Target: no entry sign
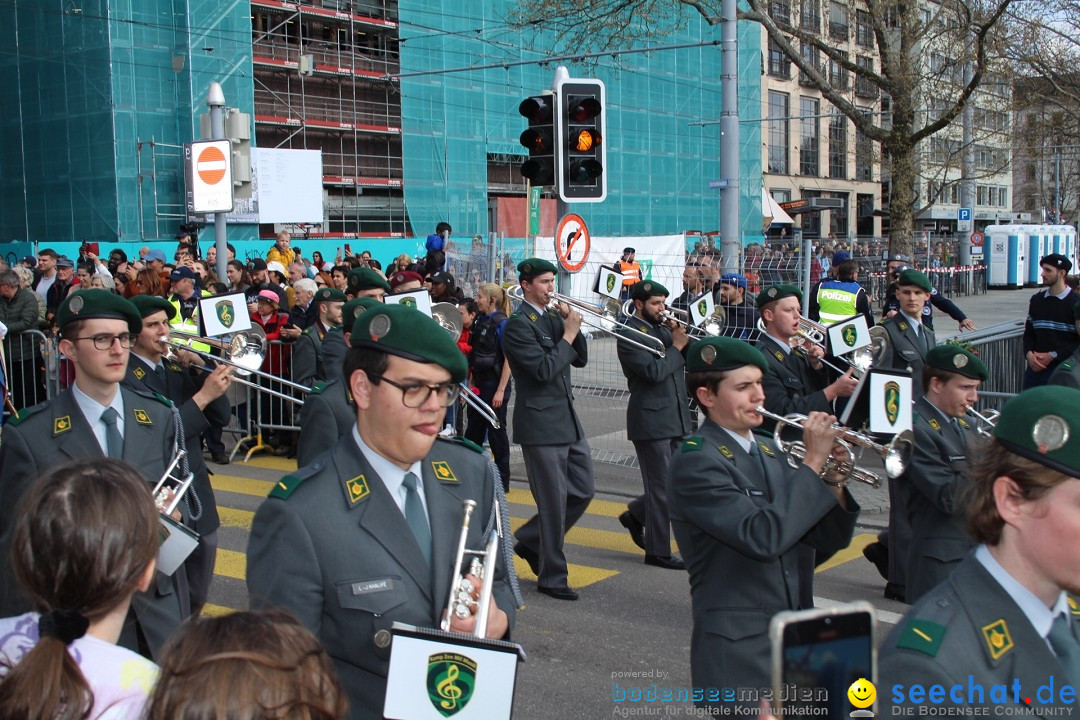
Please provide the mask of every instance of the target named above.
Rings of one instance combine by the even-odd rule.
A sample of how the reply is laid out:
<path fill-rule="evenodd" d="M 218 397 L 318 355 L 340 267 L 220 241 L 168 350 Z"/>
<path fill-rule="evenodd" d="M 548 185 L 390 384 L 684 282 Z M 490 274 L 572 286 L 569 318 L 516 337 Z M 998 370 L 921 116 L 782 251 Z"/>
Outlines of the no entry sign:
<path fill-rule="evenodd" d="M 231 143 L 227 140 L 218 140 L 192 143 L 185 147 L 186 175 L 188 182 L 188 208 L 191 212 L 200 213 L 229 212 L 233 211 L 233 187 L 231 169 Z"/>

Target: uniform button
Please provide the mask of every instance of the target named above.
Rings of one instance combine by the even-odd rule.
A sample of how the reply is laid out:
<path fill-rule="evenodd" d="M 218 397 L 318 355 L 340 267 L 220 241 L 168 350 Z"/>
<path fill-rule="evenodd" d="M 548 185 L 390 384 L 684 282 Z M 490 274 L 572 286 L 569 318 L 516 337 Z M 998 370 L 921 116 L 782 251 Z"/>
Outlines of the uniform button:
<path fill-rule="evenodd" d="M 376 647 L 382 649 L 389 647 L 391 640 L 391 633 L 387 630 L 383 629 L 378 631 L 374 635 L 373 640 Z"/>

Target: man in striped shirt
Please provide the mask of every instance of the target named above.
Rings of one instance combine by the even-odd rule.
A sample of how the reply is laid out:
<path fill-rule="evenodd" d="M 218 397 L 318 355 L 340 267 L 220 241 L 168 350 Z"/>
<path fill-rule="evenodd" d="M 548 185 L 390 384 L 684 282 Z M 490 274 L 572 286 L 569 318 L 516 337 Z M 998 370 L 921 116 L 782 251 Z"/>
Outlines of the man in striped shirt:
<path fill-rule="evenodd" d="M 1072 266 L 1071 261 L 1063 255 L 1054 253 L 1043 257 L 1040 261 L 1042 279 L 1047 287 L 1033 295 L 1030 301 L 1023 338 L 1023 344 L 1027 363 L 1023 383 L 1023 389 L 1046 385 L 1053 370 L 1080 346 L 1080 337 L 1077 333 L 1074 321 L 1074 307 L 1080 300 L 1080 295 L 1070 289 L 1066 281 Z"/>

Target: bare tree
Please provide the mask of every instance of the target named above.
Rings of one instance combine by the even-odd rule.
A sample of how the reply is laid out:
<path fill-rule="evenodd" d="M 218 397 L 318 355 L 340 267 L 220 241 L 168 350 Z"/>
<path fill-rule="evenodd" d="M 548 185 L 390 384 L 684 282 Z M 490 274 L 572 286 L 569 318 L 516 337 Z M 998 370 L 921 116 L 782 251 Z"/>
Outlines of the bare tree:
<path fill-rule="evenodd" d="M 891 2 L 864 0 L 746 0 L 738 18 L 759 23 L 772 43 L 796 66 L 809 86 L 819 89 L 823 98 L 851 121 L 858 132 L 878 145 L 889 172 L 890 252 L 911 252 L 915 212 L 918 205 L 919 144 L 955 121 L 996 60 L 1003 55 L 998 27 L 1010 6 L 1029 0 L 945 0 L 941 3 Z M 568 46 L 605 50 L 647 40 L 686 24 L 690 10 L 712 24 L 720 23 L 720 0 L 520 0 L 510 20 L 517 26 L 553 31 Z M 828 33 L 804 28 L 798 20 L 802 15 L 817 15 L 820 3 L 844 16 L 844 32 L 851 17 L 857 17 L 872 37 L 873 63 L 860 63 L 850 57 Z M 847 79 L 850 75 L 877 88 L 890 102 L 890 113 L 869 112 L 855 101 Z M 927 107 L 928 91 L 945 101 L 931 112 Z M 814 60 L 824 55 L 825 64 Z"/>

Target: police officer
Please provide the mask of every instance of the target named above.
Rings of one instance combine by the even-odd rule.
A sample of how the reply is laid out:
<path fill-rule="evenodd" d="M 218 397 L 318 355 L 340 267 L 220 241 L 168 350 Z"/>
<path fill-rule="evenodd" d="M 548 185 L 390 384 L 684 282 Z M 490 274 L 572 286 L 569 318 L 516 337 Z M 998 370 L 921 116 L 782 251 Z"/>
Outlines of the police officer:
<path fill-rule="evenodd" d="M 223 426 L 228 424 L 231 413 L 230 402 L 224 394 L 229 387 L 232 368 L 223 364 L 208 374 L 200 373 L 197 379 L 185 368 L 176 362 L 164 358 L 165 346 L 161 340 L 168 337 L 169 324 L 176 312 L 174 304 L 156 296 L 138 295 L 130 299 L 142 316 L 142 329 L 131 350 L 131 356 L 121 386 L 134 390 L 159 394 L 167 398 L 178 408 L 188 449 L 200 448 L 200 435 L 213 425 Z M 193 527 L 199 535 L 199 547 L 186 561 L 193 613 L 198 613 L 207 600 L 217 549 L 217 531 L 221 524 L 207 466 L 200 452 L 189 452 L 187 460 L 194 477 L 194 496 L 199 499 Z M 198 357 L 187 360 L 202 364 Z M 183 350 L 179 350 L 182 355 L 191 355 Z"/>
<path fill-rule="evenodd" d="M 584 367 L 588 361 L 587 344 L 580 332 L 583 316 L 561 303 L 558 312 L 547 309 L 554 289 L 555 265 L 543 259 L 528 258 L 517 266 L 524 300 L 508 320 L 503 333 L 503 350 L 519 392 L 513 416 L 514 441 L 521 445 L 530 487 L 539 512 L 516 532 L 515 552 L 527 562 L 538 577 L 538 591 L 560 600 L 576 600 L 579 594 L 568 586 L 566 558 L 563 549 L 564 535 L 581 517 L 594 494 L 590 448 L 574 407 L 569 367 Z"/>
<path fill-rule="evenodd" d="M 834 264 L 835 278 L 822 280 L 812 291 L 808 315 L 810 319 L 827 326 L 859 314 L 863 315 L 869 328 L 875 324 L 872 310 L 867 293 L 858 280 L 858 265 L 855 260 L 849 258 Z"/>
<path fill-rule="evenodd" d="M 802 542 L 828 555 L 850 544 L 859 507 L 835 477 L 819 478 L 837 436 L 834 416 L 812 411 L 804 425 L 805 456 L 798 469 L 792 468 L 766 436 L 753 433 L 763 422 L 756 410 L 764 401 L 761 379 L 768 366 L 760 350 L 733 338 L 715 337 L 693 342 L 687 354 L 687 387 L 707 417 L 696 436 L 689 437 L 672 459 L 669 506 L 673 530 L 689 571 L 692 600 L 691 680 L 697 688 L 769 688 L 771 676 L 768 628 L 773 614 L 799 608 L 794 549 Z"/>
<path fill-rule="evenodd" d="M 966 526 L 979 546 L 943 582 L 924 596 L 895 627 L 879 649 L 879 673 L 890 685 L 879 691 L 882 717 L 913 713 L 926 706 L 928 694 L 940 714 L 969 715 L 995 707 L 988 715 L 1029 714 L 1044 717 L 1068 714 L 1075 705 L 1072 689 L 1080 685 L 1080 607 L 1070 595 L 1078 590 L 1075 569 L 1080 561 L 1076 514 L 1080 498 L 1080 448 L 1072 439 L 1080 435 L 1080 391 L 1058 387 L 1041 387 L 1025 391 L 1005 404 L 988 448 L 980 454 L 971 471 Z M 934 687 L 943 689 L 934 700 Z"/>
<path fill-rule="evenodd" d="M 720 288 L 717 292 L 717 303 L 723 306 L 726 316 L 721 334 L 730 337 L 734 337 L 745 340 L 753 340 L 757 335 L 757 326 L 759 318 L 759 313 L 756 307 L 746 297 L 748 282 L 746 276 L 736 273 L 729 273 L 721 276 Z"/>
<path fill-rule="evenodd" d="M 20 499 L 33 480 L 54 465 L 82 458 L 114 457 L 138 469 L 152 486 L 161 478 L 172 457 L 177 431 L 171 404 L 166 398 L 120 386 L 129 360 L 129 351 L 142 327 L 140 314 L 130 302 L 107 290 L 75 290 L 59 304 L 56 317 L 61 333 L 59 349 L 75 368 L 74 384 L 48 402 L 23 411 L 5 426 L 0 453 L 0 612 L 5 617 L 32 610 L 31 604 L 15 586 L 10 558 L 14 518 Z M 118 644 L 152 658 L 158 654 L 170 634 L 191 614 L 186 568 L 182 565 L 170 578 L 158 573 L 150 590 L 135 595 Z"/>
<path fill-rule="evenodd" d="M 347 347 L 355 317 L 368 309 L 380 306 L 381 302 L 369 297 L 361 297 L 346 302 L 342 308 L 342 327 L 330 330 L 327 337 L 334 337 L 334 341 L 325 343 L 324 347 L 327 352 L 325 363 L 329 378 L 324 382 L 316 382 L 306 397 L 300 413 L 300 431 L 297 450 L 297 460 L 299 468 L 311 464 L 317 456 L 335 446 L 350 429 L 355 421 L 356 412 L 347 383 L 342 376 L 344 357 L 338 359 L 330 352 L 338 346 Z"/>
<path fill-rule="evenodd" d="M 667 478 L 671 456 L 691 429 L 684 375 L 685 363 L 683 353 L 689 343 L 686 327 L 680 323 L 668 328 L 663 317 L 668 290 L 657 282 L 647 280 L 638 282 L 631 288 L 630 295 L 634 302 L 635 312 L 627 321 L 631 327 L 660 341 L 667 351 L 663 358 L 631 342 L 617 342 L 618 357 L 628 384 L 630 398 L 627 407 L 627 438 L 633 442 L 642 474 L 644 493 L 629 503 L 628 509 L 619 516 L 620 523 L 628 530 L 635 543 L 645 551 L 645 564 L 670 569 L 686 569 L 681 559 L 670 551 L 670 528 L 667 507 Z M 635 335 L 623 329 L 622 335 L 640 342 Z"/>
<path fill-rule="evenodd" d="M 316 304 L 317 318 L 314 324 L 304 330 L 296 340 L 293 347 L 293 382 L 308 386 L 317 381 L 327 381 L 330 377 L 323 363 L 324 338 L 328 343 L 341 338 L 327 339 L 330 328 L 341 323 L 341 309 L 347 299 L 345 293 L 333 288 L 325 287 L 316 291 L 313 302 Z"/>
<path fill-rule="evenodd" d="M 913 603 L 945 579 L 968 553 L 973 544 L 963 527 L 963 510 L 960 506 L 960 494 L 966 479 L 968 454 L 978 449 L 979 439 L 976 429 L 966 419 L 967 411 L 978 401 L 978 386 L 988 378 L 987 367 L 977 356 L 957 345 L 945 343 L 928 352 L 923 372 L 925 393 L 915 402 L 913 424 L 915 446 L 909 466 L 897 484 L 912 532 L 908 556 L 897 560 L 907 563 L 906 601 Z"/>
<path fill-rule="evenodd" d="M 341 682 L 349 697 L 350 718 L 381 718 L 386 690 L 391 626 L 395 621 L 435 628 L 442 618 L 451 582 L 455 551 L 463 526 L 463 500 L 476 501 L 466 547 L 479 548 L 490 516 L 498 480 L 482 455 L 460 443 L 437 439 L 446 407 L 457 400 L 458 384 L 466 378 L 467 365 L 455 342 L 429 317 L 411 308 L 390 304 L 366 311 L 354 322 L 345 372 L 357 409 L 353 431 L 330 452 L 281 480 L 255 513 L 248 550 L 247 583 L 253 607 L 280 606 L 294 613 L 319 639 L 334 662 Z M 513 625 L 514 597 L 501 554 L 492 582 L 494 603 L 484 635 L 493 638 L 506 637 Z M 450 621 L 453 631 L 470 632 L 476 621 L 472 615 Z"/>

